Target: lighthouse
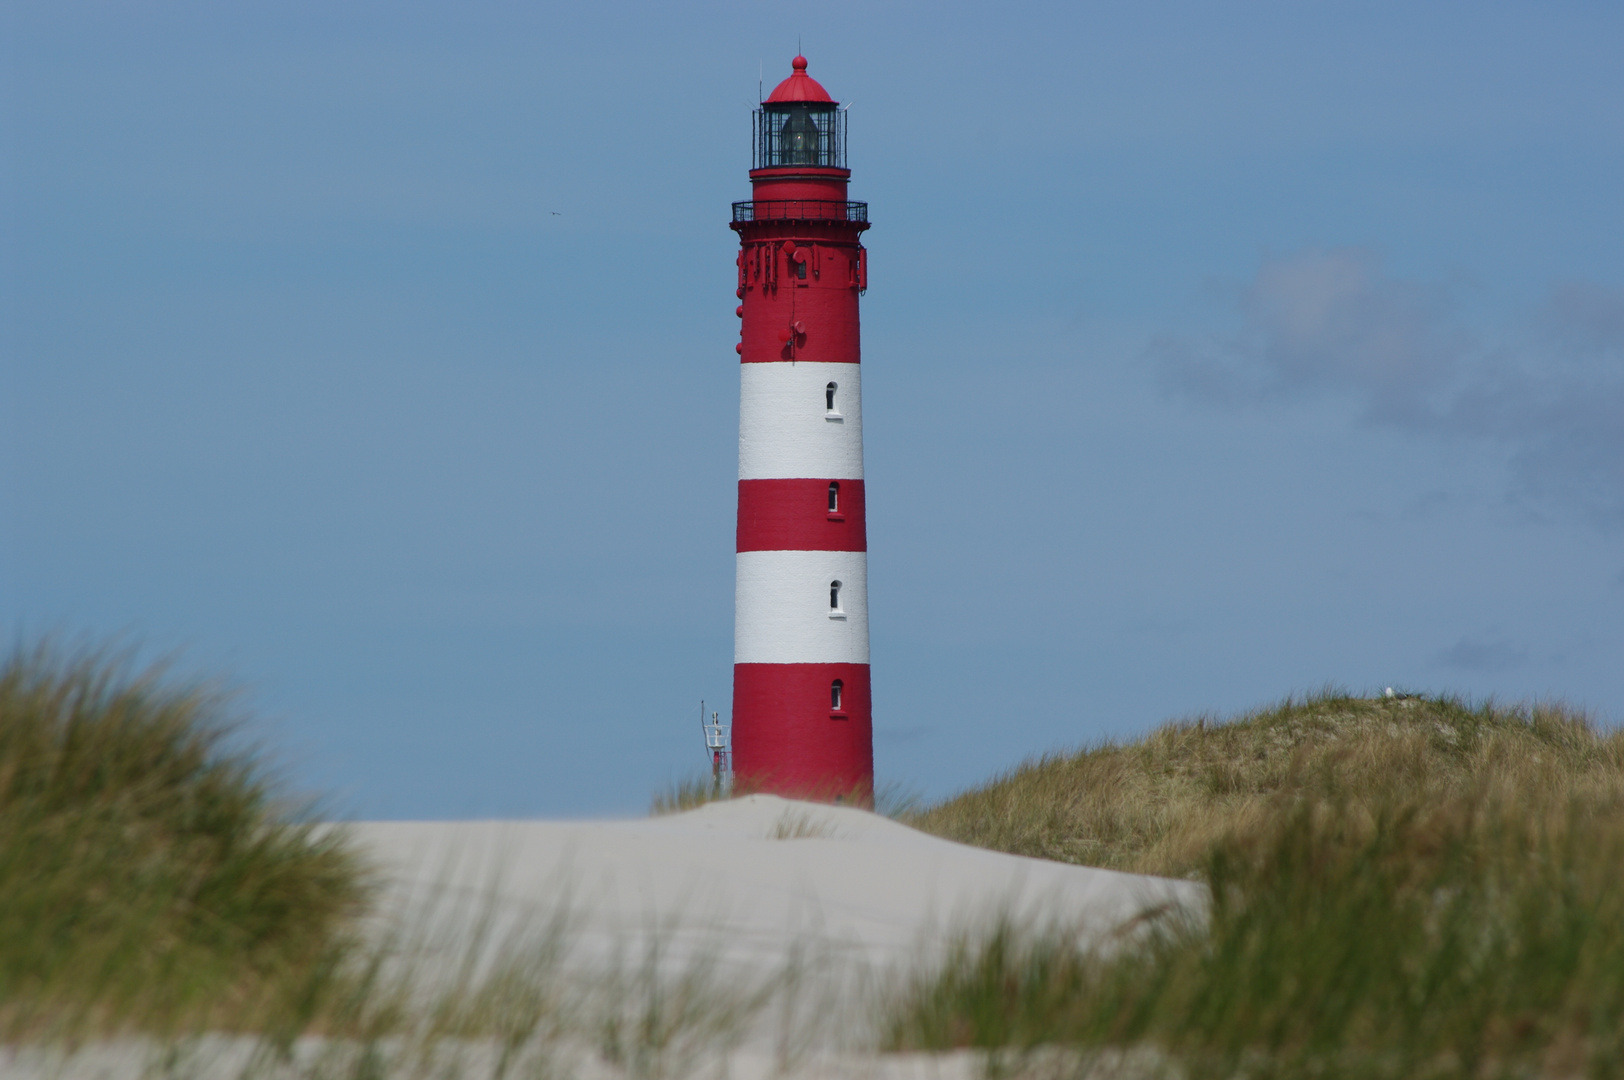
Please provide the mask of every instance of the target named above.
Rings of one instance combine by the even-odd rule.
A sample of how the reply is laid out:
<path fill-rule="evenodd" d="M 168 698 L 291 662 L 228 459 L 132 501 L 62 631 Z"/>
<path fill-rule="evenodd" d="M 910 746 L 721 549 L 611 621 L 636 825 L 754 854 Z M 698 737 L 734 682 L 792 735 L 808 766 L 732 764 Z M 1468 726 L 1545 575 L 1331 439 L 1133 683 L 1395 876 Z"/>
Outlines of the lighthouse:
<path fill-rule="evenodd" d="M 797 55 L 792 72 L 753 113 L 752 200 L 733 203 L 732 228 L 739 234 L 740 403 L 733 721 L 734 770 L 738 788 L 798 797 L 872 802 L 873 777 L 860 360 L 859 298 L 867 286 L 867 258 L 860 238 L 868 226 L 866 203 L 848 201 L 845 112 L 807 72 L 807 60 Z"/>

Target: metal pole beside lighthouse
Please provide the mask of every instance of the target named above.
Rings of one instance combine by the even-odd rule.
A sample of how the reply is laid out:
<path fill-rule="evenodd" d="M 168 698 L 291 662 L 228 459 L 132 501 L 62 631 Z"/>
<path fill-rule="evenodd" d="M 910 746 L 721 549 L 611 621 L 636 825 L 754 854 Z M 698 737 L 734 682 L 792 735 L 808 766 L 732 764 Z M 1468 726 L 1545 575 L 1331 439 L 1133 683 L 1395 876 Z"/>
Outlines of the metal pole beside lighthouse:
<path fill-rule="evenodd" d="M 733 203 L 733 229 L 739 233 L 738 281 L 741 375 L 732 760 L 737 788 L 801 797 L 871 801 L 873 784 L 858 300 L 867 283 L 866 253 L 859 240 L 867 222 L 867 206 L 847 199 L 846 115 L 806 70 L 808 61 L 797 55 L 791 73 L 754 112 L 752 201 Z"/>

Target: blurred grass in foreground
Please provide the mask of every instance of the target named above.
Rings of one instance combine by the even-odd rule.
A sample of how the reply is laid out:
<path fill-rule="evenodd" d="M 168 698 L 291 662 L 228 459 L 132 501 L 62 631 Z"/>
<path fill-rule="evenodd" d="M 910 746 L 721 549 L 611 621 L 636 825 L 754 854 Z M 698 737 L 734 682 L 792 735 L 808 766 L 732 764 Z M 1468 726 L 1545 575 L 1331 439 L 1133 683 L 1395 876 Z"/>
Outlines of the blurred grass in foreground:
<path fill-rule="evenodd" d="M 1037 1047 L 1154 1048 L 1166 1070 L 1188 1077 L 1375 1077 L 1624 1076 L 1624 740 L 1561 708 L 1473 708 L 1448 699 L 1361 700 L 1328 695 L 1244 717 L 1232 725 L 1178 724 L 1138 743 L 1045 760 L 925 815 L 1010 846 L 1095 854 L 1114 864 L 1195 873 L 1212 887 L 1211 924 L 1154 927 L 1143 947 L 1088 954 L 1064 933 L 1003 925 L 963 937 L 944 966 L 918 976 L 889 1001 L 889 1048 L 976 1047 L 1007 1053 L 1012 1064 Z M 989 814 L 978 826 L 967 806 Z"/>
<path fill-rule="evenodd" d="M 721 976 L 704 960 L 672 962 L 658 933 L 628 956 L 574 965 L 571 911 L 554 905 L 515 920 L 498 919 L 495 881 L 483 885 L 489 910 L 469 923 L 454 914 L 469 883 L 450 879 L 403 911 L 372 911 L 373 877 L 343 829 L 310 821 L 310 806 L 284 802 L 260 747 L 245 742 L 230 696 L 212 685 L 174 679 L 162 665 L 137 670 L 119 653 L 45 645 L 16 649 L 0 663 L 0 1072 L 47 1075 L 161 1075 L 368 1078 L 423 1075 L 568 1075 L 586 1058 L 635 1076 L 680 1075 L 736 1045 L 747 1022 L 805 979 L 798 964 L 746 980 Z"/>
<path fill-rule="evenodd" d="M 160 667 L 137 671 L 104 652 L 67 653 L 46 645 L 14 651 L 0 665 L 0 1034 L 14 1035 L 41 1028 L 163 1027 L 199 1015 L 227 1016 L 323 963 L 341 941 L 366 898 L 363 869 L 338 832 L 322 833 L 278 800 L 256 753 L 228 747 L 233 728 L 229 699 L 215 688 L 169 681 Z"/>

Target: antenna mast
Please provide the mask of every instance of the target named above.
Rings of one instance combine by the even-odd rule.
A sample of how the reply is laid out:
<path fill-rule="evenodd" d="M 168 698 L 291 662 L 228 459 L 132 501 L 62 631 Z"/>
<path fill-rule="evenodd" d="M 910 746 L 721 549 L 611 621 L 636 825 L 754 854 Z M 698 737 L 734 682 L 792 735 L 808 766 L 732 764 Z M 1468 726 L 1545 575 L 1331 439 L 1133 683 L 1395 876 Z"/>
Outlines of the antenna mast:
<path fill-rule="evenodd" d="M 713 797 L 718 798 L 725 797 L 731 793 L 732 775 L 729 746 L 730 726 L 720 723 L 718 712 L 711 712 L 707 724 L 705 702 L 700 702 L 700 720 L 707 753 L 712 765 Z"/>

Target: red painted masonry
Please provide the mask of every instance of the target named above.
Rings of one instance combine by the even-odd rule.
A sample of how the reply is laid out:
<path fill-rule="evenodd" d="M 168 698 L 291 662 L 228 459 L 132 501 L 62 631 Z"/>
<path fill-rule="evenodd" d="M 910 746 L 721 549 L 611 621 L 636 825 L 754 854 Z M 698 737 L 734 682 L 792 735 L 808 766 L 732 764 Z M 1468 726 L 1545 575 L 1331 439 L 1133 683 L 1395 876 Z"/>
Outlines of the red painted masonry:
<path fill-rule="evenodd" d="M 838 798 L 863 800 L 872 798 L 873 770 L 869 664 L 738 664 L 734 676 L 734 744 L 736 783 L 741 790 L 768 791 L 789 796 L 830 800 Z M 830 686 L 835 679 L 842 680 L 843 711 L 837 714 L 830 709 Z M 739 726 L 741 714 L 757 721 Z"/>
<path fill-rule="evenodd" d="M 739 482 L 737 551 L 808 550 L 841 551 L 866 551 L 866 530 L 863 480 L 857 479 L 831 481 L 799 478 L 743 480 Z M 836 510 L 829 511 L 829 485 L 836 484 Z"/>
<path fill-rule="evenodd" d="M 786 433 L 775 474 L 739 480 L 737 551 L 751 560 L 748 578 L 741 558 L 740 595 L 749 584 L 752 608 L 739 601 L 735 658 L 797 659 L 805 651 L 804 662 L 736 662 L 733 709 L 734 768 L 739 788 L 798 797 L 873 802 L 873 754 L 866 614 L 866 558 L 845 554 L 843 565 L 863 576 L 860 606 L 851 617 L 829 614 L 830 570 L 813 579 L 801 553 L 866 553 L 866 499 L 862 476 L 819 477 L 814 454 L 801 463 L 797 444 Z M 777 86 L 757 114 L 751 202 L 736 204 L 732 228 L 740 234 L 736 286 L 741 331 L 736 353 L 748 365 L 848 364 L 861 361 L 859 298 L 867 287 L 868 260 L 860 238 L 868 227 L 866 204 L 848 202 L 843 113 L 796 56 L 791 76 Z M 817 387 L 781 408 L 820 408 Z M 854 423 L 847 429 L 827 428 L 834 439 L 850 437 L 860 455 L 860 428 Z M 752 430 L 779 431 L 778 405 L 764 406 L 767 425 Z M 829 511 L 829 484 L 839 483 L 837 509 Z M 801 416 L 786 415 L 782 430 L 789 432 Z M 861 627 L 861 636 L 837 637 L 849 627 Z M 826 662 L 834 654 L 864 662 Z M 831 699 L 838 682 L 839 708 Z M 845 652 L 827 645 L 839 639 Z"/>
<path fill-rule="evenodd" d="M 745 290 L 740 357 L 745 362 L 805 361 L 858 363 L 861 351 L 858 308 L 859 270 L 867 264 L 850 223 L 752 221 L 750 231 L 740 230 L 743 242 L 739 258 L 740 287 Z M 805 278 L 796 276 L 801 264 L 806 266 Z M 840 202 L 846 201 L 842 178 Z"/>

